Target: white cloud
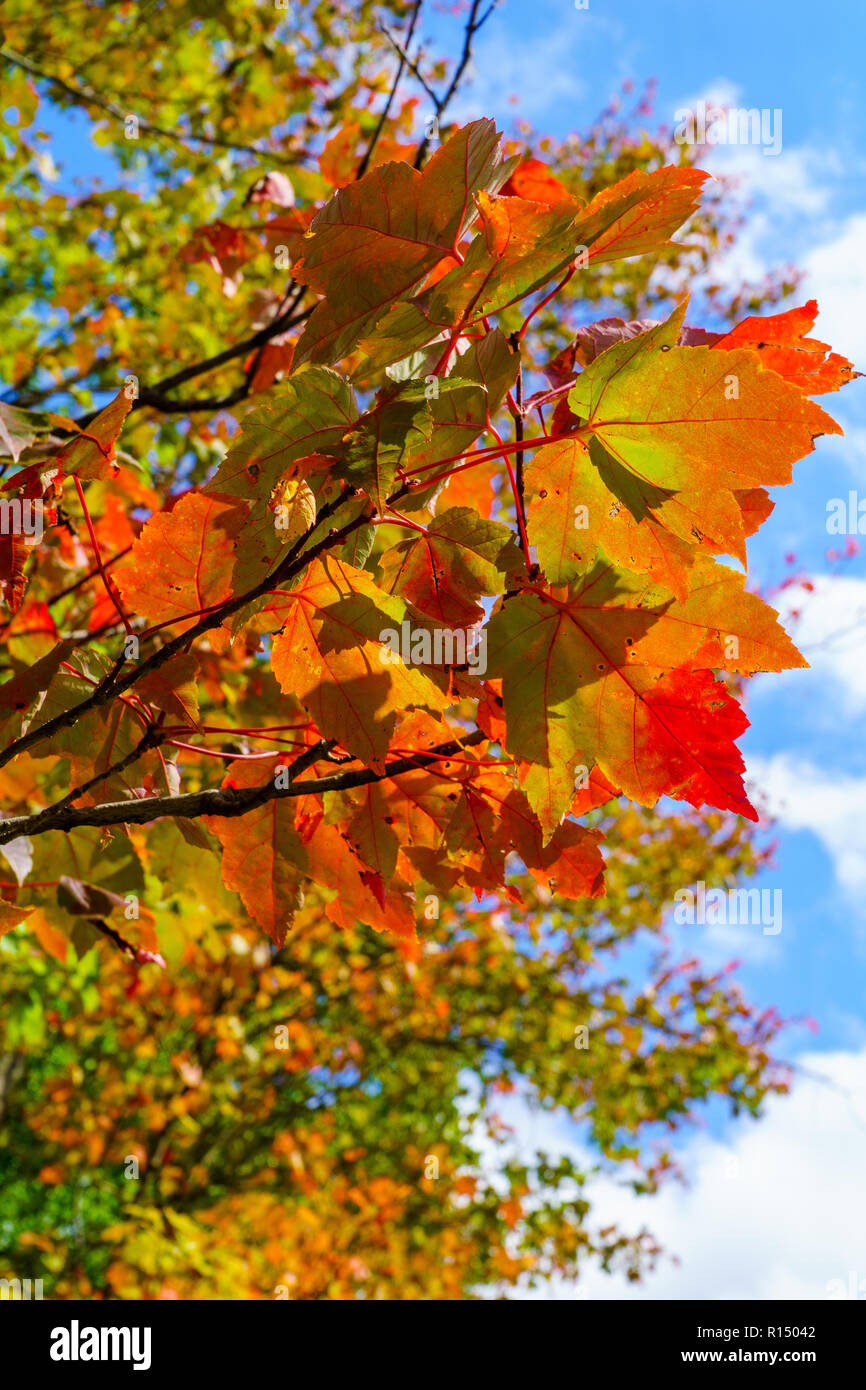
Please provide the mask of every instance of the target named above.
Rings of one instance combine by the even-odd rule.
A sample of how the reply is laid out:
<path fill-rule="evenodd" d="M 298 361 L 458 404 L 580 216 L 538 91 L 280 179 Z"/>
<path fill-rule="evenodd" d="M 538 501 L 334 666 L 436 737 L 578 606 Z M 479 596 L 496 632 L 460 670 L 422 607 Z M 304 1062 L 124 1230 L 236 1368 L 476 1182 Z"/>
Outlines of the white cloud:
<path fill-rule="evenodd" d="M 806 592 L 799 586 L 792 586 L 774 599 L 773 604 L 780 611 L 784 624 L 792 633 L 796 644 L 810 663 L 810 671 L 806 674 L 812 688 L 817 681 L 825 682 L 834 703 L 823 707 L 838 725 L 839 716 L 848 717 L 861 713 L 866 707 L 866 580 L 848 575 L 835 576 L 825 574 L 814 576 L 812 592 Z M 772 677 L 777 687 L 780 680 L 802 682 L 804 678 L 799 672 Z M 828 545 L 844 545 L 844 538 L 828 537 Z M 760 683 L 759 691 L 766 690 L 766 683 Z M 799 615 L 792 621 L 794 611 Z"/>
<path fill-rule="evenodd" d="M 746 224 L 738 231 L 735 243 L 714 268 L 714 278 L 736 291 L 745 283 L 759 284 L 770 269 L 792 261 L 803 269 L 805 228 L 811 228 L 813 248 L 817 239 L 831 241 L 838 233 L 839 224 L 828 215 L 834 188 L 828 177 L 826 152 L 808 147 L 784 148 L 777 156 L 765 156 L 758 146 L 716 146 L 700 153 L 699 166 L 733 183 L 732 196 L 745 205 Z M 816 296 L 822 308 L 823 285 L 820 274 L 814 274 L 806 295 L 798 291 L 797 303 Z"/>
<path fill-rule="evenodd" d="M 675 109 L 693 111 L 702 100 L 707 106 L 724 107 L 737 105 L 742 94 L 742 87 L 727 77 L 721 76 L 712 80 L 699 91 L 677 101 Z"/>
<path fill-rule="evenodd" d="M 861 484 L 866 474 L 866 426 L 857 424 L 848 425 L 843 417 L 846 413 L 842 399 L 842 411 L 833 402 L 833 413 L 845 430 L 844 439 L 836 443 L 836 437 L 829 437 L 822 441 L 822 446 L 826 451 L 829 441 L 836 445 L 839 456 Z M 857 356 L 858 364 L 865 359 Z"/>
<path fill-rule="evenodd" d="M 780 958 L 781 943 L 778 934 L 765 934 L 761 923 L 742 923 L 738 924 L 711 924 L 698 928 L 701 934 L 699 942 L 695 935 L 687 938 L 693 949 L 699 949 L 702 962 L 705 966 L 720 966 L 733 959 L 751 964 L 766 963 Z M 761 881 L 762 888 L 771 892 L 778 891 L 778 882 L 767 879 Z M 777 910 L 777 923 L 782 924 L 784 919 L 781 912 Z"/>
<path fill-rule="evenodd" d="M 770 133 L 780 132 L 782 147 L 778 153 L 766 154 L 760 144 L 711 144 L 701 150 L 699 164 L 711 172 L 740 181 L 748 195 L 755 198 L 766 211 L 759 221 L 765 230 L 782 218 L 793 225 L 800 214 L 818 215 L 828 207 L 832 189 L 831 179 L 844 177 L 844 163 L 834 152 L 808 146 L 786 147 L 784 143 L 784 111 L 777 117 L 774 103 L 765 107 L 776 123 L 770 122 Z M 679 101 L 671 112 L 671 129 L 678 125 L 677 113 L 687 111 L 696 112 L 700 102 L 708 114 L 712 108 L 745 109 L 763 109 L 746 98 L 742 86 L 722 75 L 706 85 L 700 92 Z"/>
<path fill-rule="evenodd" d="M 859 1297 L 866 1297 L 866 1206 L 862 1199 L 862 1178 L 866 1149 L 866 1051 L 806 1055 L 798 1058 L 798 1076 L 788 1097 L 772 1098 L 758 1123 L 745 1118 L 733 1128 L 727 1144 L 701 1134 L 677 1153 L 691 1181 L 688 1187 L 671 1184 L 654 1197 L 638 1197 L 606 1178 L 591 1185 L 593 1226 L 614 1223 L 629 1233 L 647 1227 L 667 1251 L 655 1272 L 638 1285 L 589 1267 L 582 1281 L 583 1296 L 594 1299 L 828 1299 L 851 1287 Z M 530 1115 L 521 1121 L 521 1137 L 552 1152 L 551 1117 Z M 561 1284 L 539 1297 L 576 1298 L 575 1287 Z M 576 1152 L 563 1125 L 560 1131 L 559 1151 Z"/>
<path fill-rule="evenodd" d="M 808 830 L 818 838 L 833 862 L 836 879 L 845 892 L 863 909 L 862 893 L 866 886 L 866 778 L 831 773 L 786 753 L 768 759 L 752 758 L 749 763 L 749 775 L 759 787 L 768 812 L 784 826 L 793 830 Z"/>
<path fill-rule="evenodd" d="M 804 732 L 810 739 L 803 752 L 791 749 L 771 757 L 750 756 L 747 774 L 762 808 L 786 829 L 809 832 L 817 838 L 833 864 L 834 877 L 859 922 L 866 920 L 866 776 L 862 775 L 863 759 L 850 760 L 851 744 L 843 730 L 854 720 L 862 718 L 866 701 L 866 580 L 849 576 L 817 575 L 811 594 L 794 585 L 774 600 L 798 645 L 811 664 L 809 671 L 783 673 L 772 678 L 776 690 L 759 677 L 756 695 L 778 700 L 781 683 L 808 699 L 802 710 Z M 799 610 L 798 622 L 791 624 L 791 610 Z"/>
<path fill-rule="evenodd" d="M 864 254 L 866 250 L 866 213 L 855 213 L 841 223 L 833 236 L 817 245 L 802 256 L 801 263 L 805 273 L 804 289 L 807 297 L 817 297 L 820 309 L 820 336 L 857 363 L 866 363 L 866 277 L 864 273 Z"/>
<path fill-rule="evenodd" d="M 828 171 L 827 154 L 809 147 L 783 148 L 778 155 L 765 155 L 759 145 L 716 146 L 703 156 L 700 162 L 714 172 L 738 179 L 746 192 L 758 198 L 768 211 L 767 222 L 775 224 L 781 220 L 792 221 L 799 215 L 807 214 L 814 216 L 828 209 L 833 188 L 827 179 Z"/>

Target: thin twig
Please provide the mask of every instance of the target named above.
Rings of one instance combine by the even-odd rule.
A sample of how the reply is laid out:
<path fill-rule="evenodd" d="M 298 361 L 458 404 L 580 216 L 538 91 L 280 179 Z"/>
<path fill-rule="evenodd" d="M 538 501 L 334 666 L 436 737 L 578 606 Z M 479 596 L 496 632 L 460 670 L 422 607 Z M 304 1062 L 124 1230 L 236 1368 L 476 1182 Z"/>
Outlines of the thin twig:
<path fill-rule="evenodd" d="M 388 98 L 355 176 L 356 180 L 360 179 L 367 170 L 381 135 L 392 105 L 406 62 L 405 55 L 401 52 L 399 65 L 389 92 Z M 409 48 L 420 13 L 422 0 L 416 0 L 410 19 L 404 48 Z"/>
<path fill-rule="evenodd" d="M 471 60 L 472 52 L 472 44 L 475 36 L 490 16 L 496 7 L 498 0 L 493 0 L 483 15 L 478 19 L 478 13 L 481 7 L 482 0 L 473 0 L 470 12 L 466 22 L 463 48 L 460 59 L 445 94 L 440 100 L 437 112 L 437 120 L 443 114 L 450 103 Z M 414 167 L 420 170 L 428 149 L 431 137 L 425 133 L 416 153 Z"/>
<path fill-rule="evenodd" d="M 103 582 L 104 588 L 116 611 L 128 635 L 132 633 L 132 628 L 128 618 L 117 594 L 111 585 L 103 563 L 99 543 L 87 505 L 83 487 L 79 478 L 75 476 L 74 481 L 90 539 L 98 572 Z"/>
<path fill-rule="evenodd" d="M 67 597 L 102 572 L 98 567 L 91 570 L 75 582 L 46 601 L 49 607 Z M 130 544 L 103 562 L 103 570 L 108 569 L 132 550 L 132 545 Z"/>
<path fill-rule="evenodd" d="M 248 396 L 251 379 L 249 372 L 246 380 L 226 396 L 193 400 L 175 400 L 165 395 L 166 391 L 213 370 L 249 353 L 266 344 L 279 334 L 303 322 L 309 315 L 311 308 L 295 315 L 292 308 L 249 337 L 234 344 L 209 358 L 200 361 L 178 371 L 149 387 L 143 388 L 132 404 L 132 411 L 148 406 L 169 414 L 187 414 L 198 410 L 216 411 L 230 408 Z M 99 411 L 93 411 L 75 421 L 83 429 L 98 415 Z"/>
<path fill-rule="evenodd" d="M 523 390 L 522 363 L 519 358 L 520 345 L 519 334 L 512 334 L 510 339 L 512 347 L 518 354 L 518 371 L 516 381 L 516 407 L 514 414 L 515 442 L 521 444 L 524 438 Z M 524 450 L 519 448 L 516 454 L 516 498 L 524 529 L 526 524 L 526 515 L 524 489 Z"/>
<path fill-rule="evenodd" d="M 386 37 L 409 70 L 414 75 L 433 104 L 437 115 L 441 112 L 442 104 L 441 100 L 425 79 L 418 65 L 422 56 L 419 51 L 418 60 L 413 60 L 405 49 L 384 24 L 379 24 L 379 30 Z"/>

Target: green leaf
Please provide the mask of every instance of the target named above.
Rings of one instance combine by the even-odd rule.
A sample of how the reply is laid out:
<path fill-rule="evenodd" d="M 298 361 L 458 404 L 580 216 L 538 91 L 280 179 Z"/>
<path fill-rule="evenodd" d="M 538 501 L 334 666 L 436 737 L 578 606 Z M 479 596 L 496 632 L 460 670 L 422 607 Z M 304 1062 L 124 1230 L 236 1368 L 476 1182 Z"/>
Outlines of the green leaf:
<path fill-rule="evenodd" d="M 324 368 L 306 366 L 298 369 L 280 386 L 278 396 L 254 408 L 245 418 L 238 438 L 227 453 L 208 489 L 210 493 L 267 500 L 278 479 L 290 464 L 312 453 L 326 454 L 339 450 L 343 437 L 358 418 L 352 388 L 336 373 Z"/>

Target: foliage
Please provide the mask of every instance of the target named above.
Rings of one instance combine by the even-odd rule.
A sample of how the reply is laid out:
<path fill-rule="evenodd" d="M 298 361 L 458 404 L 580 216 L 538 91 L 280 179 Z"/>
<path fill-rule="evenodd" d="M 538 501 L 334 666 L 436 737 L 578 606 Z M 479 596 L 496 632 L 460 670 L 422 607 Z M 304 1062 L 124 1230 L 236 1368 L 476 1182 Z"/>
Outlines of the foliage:
<path fill-rule="evenodd" d="M 740 561 L 796 461 L 837 425 L 811 397 L 840 388 L 854 371 L 811 334 L 816 305 L 755 318 L 791 287 L 785 279 L 726 302 L 711 269 L 733 226 L 687 150 L 614 119 L 559 144 L 520 127 L 504 142 L 491 119 L 450 123 L 449 106 L 488 10 L 469 5 L 461 56 L 449 67 L 417 49 L 420 4 L 308 3 L 284 12 L 246 4 L 104 5 L 44 17 L 28 0 L 10 0 L 3 12 L 5 229 L 0 289 L 16 320 L 0 347 L 4 531 L 0 543 L 5 648 L 0 692 L 4 955 L 12 995 L 4 1102 L 15 1141 L 37 1135 L 40 1166 L 5 1197 L 12 1248 L 40 1250 L 63 1290 L 268 1296 L 282 1278 L 294 1296 L 450 1295 L 536 1273 L 573 1272 L 588 1249 L 640 1265 L 641 1241 L 589 1235 L 571 1167 L 501 1165 L 505 1196 L 481 1171 L 461 1089 L 467 1068 L 490 1088 L 528 1085 L 544 1103 L 587 1115 L 607 1157 L 637 1159 L 621 1136 L 681 1114 L 712 1091 L 755 1107 L 767 1086 L 767 1020 L 751 1021 L 722 980 L 667 976 L 665 1008 L 583 980 L 617 939 L 628 892 L 650 899 L 656 927 L 674 867 L 733 876 L 753 852 L 734 814 L 757 820 L 742 783 L 743 678 L 804 664 L 770 608 L 720 556 Z M 43 120 L 52 102 L 87 117 L 114 181 L 60 192 Z M 587 1073 L 562 1061 L 577 1004 L 602 1020 Z M 127 1152 L 144 1162 L 144 1193 L 130 1206 L 116 1169 Z M 298 1021 L 287 1056 L 260 1045 L 268 1018 Z M 697 282 L 715 329 L 686 326 L 686 287 Z M 33 1175 L 57 1192 L 31 1220 Z M 439 1142 L 444 1177 L 418 1177 Z M 637 871 L 627 889 L 617 876 L 630 851 Z M 669 819 L 662 797 L 693 807 Z"/>
<path fill-rule="evenodd" d="M 7 937 L 1 978 L 4 1054 L 15 1061 L 3 1087 L 6 1157 L 1 1162 L 0 1246 L 9 1265 L 62 1297 L 462 1297 L 553 1277 L 574 1278 L 591 1259 L 636 1275 L 652 1263 L 657 1248 L 649 1233 L 600 1228 L 591 1211 L 593 1169 L 618 1167 L 636 1190 L 651 1192 L 676 1169 L 670 1143 L 688 1115 L 714 1095 L 754 1113 L 767 1089 L 784 1089 L 784 1077 L 767 1056 L 779 1022 L 773 1013 L 753 1019 L 730 978 L 676 958 L 659 938 L 640 988 L 630 984 L 618 955 L 638 939 L 659 933 L 670 897 L 685 877 L 729 882 L 759 866 L 749 830 L 718 812 L 684 817 L 612 806 L 600 821 L 612 842 L 605 917 L 592 902 L 563 907 L 524 872 L 518 880 L 522 901 L 470 908 L 451 900 L 425 926 L 422 941 L 402 942 L 355 927 L 336 933 L 317 901 L 307 902 L 284 949 L 274 955 L 226 895 L 224 907 L 208 899 L 206 862 L 190 858 L 159 921 L 168 970 L 89 952 L 73 971 L 33 954 L 24 938 Z M 529 1151 L 509 1129 L 509 1096 L 580 1119 L 587 1144 L 571 1159 Z"/>

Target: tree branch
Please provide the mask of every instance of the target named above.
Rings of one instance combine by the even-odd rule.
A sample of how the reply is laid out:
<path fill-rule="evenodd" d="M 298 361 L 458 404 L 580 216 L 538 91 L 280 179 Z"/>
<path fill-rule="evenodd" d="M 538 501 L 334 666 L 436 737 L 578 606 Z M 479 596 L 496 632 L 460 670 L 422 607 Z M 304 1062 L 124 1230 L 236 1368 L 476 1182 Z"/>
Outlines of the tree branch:
<path fill-rule="evenodd" d="M 126 755 L 104 770 L 99 772 L 83 783 L 73 788 L 59 801 L 35 814 L 32 833 L 39 833 L 44 822 L 45 828 L 52 828 L 52 822 L 75 801 L 100 782 L 106 782 L 111 777 L 121 773 L 138 760 L 149 750 L 156 747 L 162 742 L 163 736 L 160 726 L 164 717 L 164 712 L 158 722 L 148 726 L 138 744 Z"/>
<path fill-rule="evenodd" d="M 166 414 L 188 414 L 200 411 L 215 413 L 238 404 L 248 396 L 253 372 L 247 372 L 246 381 L 224 396 L 176 400 L 165 394 L 174 388 L 265 346 L 275 336 L 303 322 L 309 315 L 311 308 L 299 314 L 294 313 L 305 291 L 300 286 L 300 291 L 282 314 L 254 334 L 210 357 L 180 370 L 140 391 L 131 409 L 150 407 Z M 422 0 L 415 1 L 405 41 L 402 45 L 382 26 L 382 31 L 398 52 L 400 62 L 386 103 L 356 175 L 359 179 L 367 170 L 393 102 L 404 68 L 409 67 L 435 105 L 437 118 L 443 113 L 453 97 L 471 59 L 473 39 L 497 6 L 499 0 L 493 0 L 479 18 L 482 0 L 474 0 L 467 20 L 461 56 L 444 97 L 438 98 L 407 53 L 421 12 Z M 76 87 L 46 72 L 12 49 L 0 47 L 0 57 L 64 91 L 76 101 L 98 107 L 118 119 L 125 120 L 129 113 L 91 91 Z M 272 151 L 209 137 L 180 134 L 139 119 L 140 128 L 182 144 L 186 140 L 247 152 L 260 158 L 291 166 L 297 159 L 283 159 Z M 429 146 L 429 137 L 425 135 L 418 148 L 413 167 L 420 168 Z M 75 421 L 84 429 L 100 413 L 95 410 Z"/>
<path fill-rule="evenodd" d="M 251 336 L 234 344 L 209 358 L 179 370 L 151 387 L 144 387 L 132 405 L 132 411 L 148 406 L 167 414 L 187 414 L 198 410 L 216 411 L 230 408 L 248 396 L 253 373 L 248 371 L 245 381 L 226 396 L 197 399 L 175 400 L 165 395 L 166 391 L 218 368 L 265 345 L 279 334 L 303 322 L 309 315 L 311 308 L 295 315 L 294 311 L 305 289 L 300 286 L 300 293 L 285 312 Z M 84 428 L 95 419 L 100 411 L 94 410 L 76 420 L 77 426 Z"/>
<path fill-rule="evenodd" d="M 522 363 L 519 359 L 520 347 L 519 334 L 512 334 L 510 339 L 512 347 L 518 355 L 518 371 L 516 381 L 516 404 L 517 408 L 514 413 L 515 443 L 522 443 L 524 439 L 524 405 Z M 521 448 L 516 451 L 516 481 L 517 501 L 525 527 L 526 515 L 524 491 L 524 452 Z"/>
<path fill-rule="evenodd" d="M 68 831 L 85 826 L 106 826 L 126 824 L 146 824 L 160 818 L 173 817 L 196 818 L 207 815 L 223 818 L 236 818 L 273 800 L 342 790 L 381 781 L 432 764 L 488 739 L 483 730 L 475 729 L 461 739 L 449 741 L 433 749 L 387 763 L 382 772 L 364 768 L 306 781 L 297 780 L 298 772 L 323 755 L 324 742 L 309 750 L 291 765 L 287 787 L 277 787 L 274 781 L 252 788 L 219 788 L 167 797 L 152 797 L 104 804 L 96 807 L 77 808 L 68 805 L 50 809 L 54 813 L 47 818 L 45 812 L 3 820 L 0 824 L 0 845 L 20 836 L 45 833 L 50 830 Z"/>
<path fill-rule="evenodd" d="M 210 357 L 180 370 L 141 391 L 132 406 L 133 410 L 149 406 L 165 414 L 188 414 L 199 411 L 217 412 L 237 405 L 248 396 L 252 373 L 248 373 L 245 382 L 223 397 L 175 400 L 165 394 L 177 386 L 216 369 L 267 344 L 273 337 L 303 322 L 313 309 L 295 313 L 304 291 L 300 286 L 300 292 L 283 313 L 254 334 Z M 473 39 L 497 6 L 499 0 L 492 0 L 485 12 L 479 17 L 482 0 L 474 0 L 467 20 L 461 57 L 444 97 L 437 98 L 407 53 L 420 15 L 422 0 L 416 0 L 405 41 L 402 47 L 387 30 L 382 30 L 400 55 L 400 62 L 387 101 L 355 177 L 361 177 L 367 170 L 393 102 L 404 68 L 408 65 L 434 103 L 438 120 L 452 99 L 471 59 Z M 0 55 L 47 81 L 59 82 L 10 50 L 0 48 Z M 270 151 L 222 142 L 230 148 L 242 149 L 273 161 L 280 162 Z M 102 100 L 60 82 L 77 99 L 105 106 Z M 429 146 L 429 137 L 425 135 L 416 152 L 414 167 L 420 168 Z M 140 122 L 141 127 L 182 141 L 185 137 Z M 75 422 L 84 429 L 99 412 L 94 410 Z M 117 108 L 110 111 L 122 119 L 128 114 Z"/>
<path fill-rule="evenodd" d="M 322 508 L 314 526 L 292 546 L 275 571 L 246 593 L 227 600 L 202 617 L 190 628 L 167 643 L 119 680 L 114 679 L 123 662 L 122 657 L 116 664 L 115 671 L 93 691 L 87 699 L 24 734 L 0 753 L 0 767 L 38 742 L 71 725 L 92 711 L 106 705 L 152 671 L 186 648 L 198 637 L 217 626 L 251 602 L 295 577 L 317 556 L 344 539 L 369 518 L 365 510 L 354 520 L 338 530 L 334 530 L 304 553 L 299 553 L 314 531 L 345 501 L 356 495 L 354 489 L 349 489 Z"/>
<path fill-rule="evenodd" d="M 99 568 L 94 568 L 63 590 L 46 600 L 47 606 L 51 606 L 57 603 L 77 590 L 90 580 L 100 574 Z M 103 569 L 107 571 L 108 569 L 132 550 L 131 543 L 103 562 Z"/>
<path fill-rule="evenodd" d="M 23 1054 L 16 1051 L 11 1051 L 0 1057 L 0 1128 L 4 1124 L 9 1107 L 9 1101 L 14 1085 L 25 1069 L 25 1058 Z"/>
<path fill-rule="evenodd" d="M 472 5 L 465 27 L 463 48 L 460 59 L 444 96 L 440 99 L 437 109 L 437 120 L 443 114 L 450 103 L 471 60 L 472 52 L 472 44 L 475 36 L 490 16 L 496 7 L 498 0 L 492 0 L 484 14 L 479 19 L 478 15 L 483 0 L 472 0 Z M 420 169 L 429 147 L 431 137 L 425 134 L 419 145 L 414 162 L 414 168 Z"/>

